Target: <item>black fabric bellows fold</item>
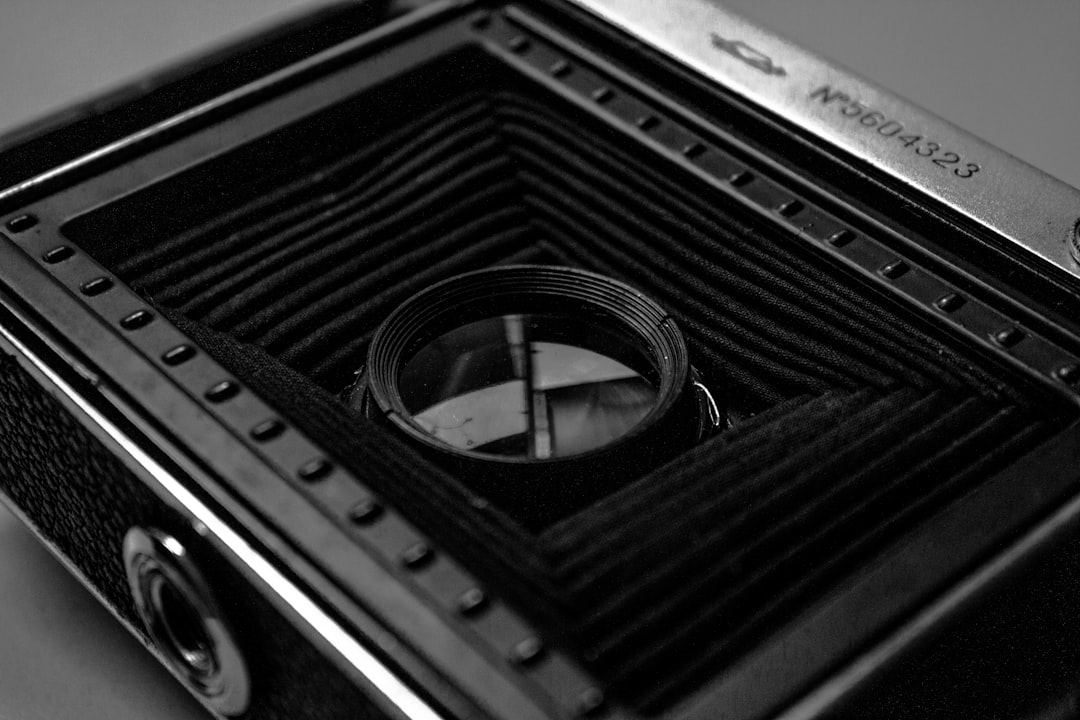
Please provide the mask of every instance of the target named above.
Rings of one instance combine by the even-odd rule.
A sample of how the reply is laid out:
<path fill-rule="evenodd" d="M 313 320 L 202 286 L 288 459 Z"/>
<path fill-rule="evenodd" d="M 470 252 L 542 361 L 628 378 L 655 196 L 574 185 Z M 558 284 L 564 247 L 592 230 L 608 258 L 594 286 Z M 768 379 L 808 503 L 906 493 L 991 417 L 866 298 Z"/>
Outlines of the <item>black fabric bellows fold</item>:
<path fill-rule="evenodd" d="M 258 186 L 200 203 L 200 186 L 181 176 L 71 223 L 69 232 L 306 432 L 540 623 L 551 637 L 573 649 L 625 700 L 655 711 L 739 654 L 914 524 L 1032 446 L 1045 430 L 1018 390 L 919 327 L 902 311 L 869 294 L 794 241 L 747 221 L 693 180 L 671 176 L 597 127 L 554 110 L 554 103 L 493 81 L 489 91 L 471 91 L 415 117 L 396 117 L 389 106 L 375 124 L 344 116 L 322 150 L 291 154 L 268 140 L 219 164 L 217 188 Z M 603 272 L 642 289 L 670 310 L 687 337 L 695 365 L 717 393 L 737 406 L 744 420 L 596 503 L 533 534 L 468 489 L 467 483 L 417 455 L 403 438 L 367 422 L 336 399 L 363 361 L 373 330 L 397 304 L 435 281 L 478 267 L 517 262 L 568 264 Z M 282 162 L 275 174 L 248 180 L 242 170 L 269 147 Z M 188 216 L 172 214 L 166 232 L 151 217 L 161 197 L 186 200 Z"/>

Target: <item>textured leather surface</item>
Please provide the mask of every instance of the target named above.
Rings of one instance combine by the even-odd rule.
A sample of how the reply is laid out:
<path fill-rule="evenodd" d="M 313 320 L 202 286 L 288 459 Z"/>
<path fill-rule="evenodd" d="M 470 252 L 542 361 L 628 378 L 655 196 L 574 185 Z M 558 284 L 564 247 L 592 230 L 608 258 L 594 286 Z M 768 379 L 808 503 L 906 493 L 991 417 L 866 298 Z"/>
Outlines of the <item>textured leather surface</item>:
<path fill-rule="evenodd" d="M 128 528 L 135 524 L 159 528 L 176 536 L 191 551 L 234 627 L 252 673 L 253 695 L 249 716 L 260 718 L 380 718 L 367 700 L 324 659 L 225 562 L 191 532 L 183 518 L 166 506 L 24 371 L 12 357 L 0 354 L 0 486 L 55 546 L 73 562 L 109 604 L 145 639 L 128 592 L 121 555 L 121 542 Z"/>
<path fill-rule="evenodd" d="M 1074 81 L 1075 22 L 1080 6 L 1069 2 L 1043 2 L 1036 14 L 1024 6 L 1007 3 L 956 2 L 945 5 L 930 0 L 900 5 L 833 0 L 791 4 L 785 0 L 726 0 L 733 5 L 868 76 L 1068 180 L 1064 168 L 1072 168 L 1072 183 L 1080 185 L 1080 144 L 1070 142 L 1076 112 L 1047 108 L 1055 103 L 1077 105 L 1080 95 L 1055 91 L 1063 84 Z M 131 33 L 129 14 L 120 18 L 98 11 L 74 12 L 75 8 L 61 0 L 40 1 L 4 8 L 18 13 L 20 6 L 45 18 L 38 27 L 6 13 L 0 52 L 5 92 L 19 101 L 5 103 L 0 113 L 23 113 L 28 100 L 39 103 L 32 111 L 39 112 L 83 93 L 93 84 L 133 73 L 142 58 L 123 51 L 136 42 L 150 58 L 159 58 L 167 44 L 149 40 L 146 32 Z M 189 31 L 209 34 L 222 28 L 216 15 L 158 3 L 154 8 L 172 9 L 190 22 L 199 17 L 205 25 Z M 177 23 L 161 22 L 154 18 L 155 29 L 178 33 Z M 1031 107 L 1038 107 L 1039 132 L 1032 133 Z M 918 53 L 911 52 L 911 37 L 924 37 Z M 1057 170 L 1040 161 L 1040 156 L 1057 162 Z M 95 4 L 110 8 L 123 3 L 103 1 Z M 1002 93 L 1015 101 L 1001 104 Z M 98 43 L 87 41 L 97 32 Z M 81 47 L 87 54 L 74 55 Z"/>
<path fill-rule="evenodd" d="M 17 518 L 0 505 L 0 703 L 0 718 L 7 720 L 80 720 L 88 718 L 115 720 L 206 720 L 206 710 L 177 682 L 85 587 L 75 578 Z"/>

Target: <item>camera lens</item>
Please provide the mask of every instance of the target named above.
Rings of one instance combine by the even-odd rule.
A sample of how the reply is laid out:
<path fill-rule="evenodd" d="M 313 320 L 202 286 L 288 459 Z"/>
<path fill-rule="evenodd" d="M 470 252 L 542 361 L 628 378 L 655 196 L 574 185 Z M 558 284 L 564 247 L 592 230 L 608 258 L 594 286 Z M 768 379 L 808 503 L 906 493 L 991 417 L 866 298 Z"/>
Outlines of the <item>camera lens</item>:
<path fill-rule="evenodd" d="M 367 363 L 347 401 L 370 417 L 384 418 L 432 453 L 467 473 L 476 485 L 500 484 L 499 492 L 506 492 L 505 480 L 512 479 L 518 499 L 526 497 L 528 485 L 540 483 L 547 492 L 559 485 L 574 489 L 569 495 L 589 496 L 671 456 L 680 448 L 693 444 L 720 424 L 715 404 L 691 367 L 685 342 L 674 322 L 658 304 L 631 287 L 595 273 L 555 266 L 504 266 L 461 275 L 432 286 L 404 302 L 380 326 L 369 349 Z"/>
<path fill-rule="evenodd" d="M 635 428 L 657 404 L 659 379 L 644 352 L 626 333 L 565 315 L 550 313 L 507 314 L 466 323 L 432 339 L 403 364 L 397 387 L 410 420 L 433 438 L 461 450 L 507 457 L 538 459 L 570 456 L 607 446 Z"/>

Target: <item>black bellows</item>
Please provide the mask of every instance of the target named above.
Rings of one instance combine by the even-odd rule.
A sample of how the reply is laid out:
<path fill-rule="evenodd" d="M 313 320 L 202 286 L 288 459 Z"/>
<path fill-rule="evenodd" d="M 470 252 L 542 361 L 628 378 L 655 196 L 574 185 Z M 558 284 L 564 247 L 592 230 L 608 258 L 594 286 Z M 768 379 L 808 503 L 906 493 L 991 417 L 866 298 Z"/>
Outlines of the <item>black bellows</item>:
<path fill-rule="evenodd" d="M 388 112 L 374 124 L 344 117 L 324 140 L 292 155 L 284 140 L 268 140 L 215 166 L 227 179 L 185 175 L 70 224 L 68 232 L 375 488 L 573 650 L 622 697 L 647 711 L 661 708 L 820 594 L 929 511 L 962 493 L 1031 446 L 1045 430 L 1017 391 L 923 330 L 911 318 L 841 275 L 794 239 L 741 219 L 704 185 L 659 167 L 604 127 L 553 110 L 556 100 L 492 82 L 489 92 L 469 92 L 407 119 Z M 371 426 L 335 400 L 361 365 L 374 329 L 399 302 L 435 281 L 482 266 L 523 262 L 567 264 L 606 273 L 644 290 L 677 317 L 701 376 L 746 419 L 593 505 L 534 534 L 482 502 L 447 472 L 418 459 L 404 440 Z M 140 222 L 164 197 L 188 206 L 148 232 Z"/>

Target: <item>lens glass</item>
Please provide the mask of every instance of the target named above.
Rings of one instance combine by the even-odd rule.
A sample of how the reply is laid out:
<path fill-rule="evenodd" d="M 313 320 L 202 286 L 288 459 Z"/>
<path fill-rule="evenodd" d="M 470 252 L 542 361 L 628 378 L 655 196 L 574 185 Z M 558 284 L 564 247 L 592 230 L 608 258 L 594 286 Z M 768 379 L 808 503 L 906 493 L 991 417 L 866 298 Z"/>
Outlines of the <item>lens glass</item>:
<path fill-rule="evenodd" d="M 656 370 L 645 349 L 627 332 L 609 327 L 612 323 L 602 318 L 582 319 L 559 314 L 511 314 L 470 322 L 425 342 L 403 366 L 398 380 L 400 396 L 415 425 L 446 444 L 462 450 L 502 456 L 536 459 L 570 456 L 603 447 L 625 435 L 644 418 L 657 403 L 659 383 Z"/>
<path fill-rule="evenodd" d="M 199 614 L 163 576 L 159 576 L 151 590 L 156 619 L 164 633 L 164 638 L 171 649 L 182 660 L 185 670 L 200 676 L 212 674 L 216 667 L 212 643 L 208 637 Z"/>

